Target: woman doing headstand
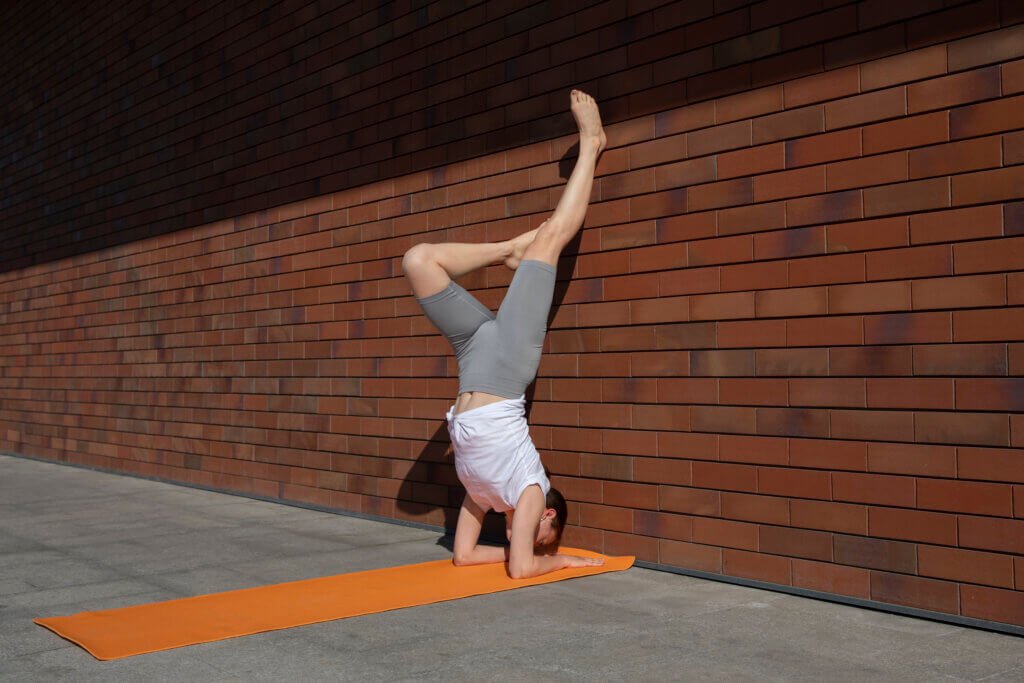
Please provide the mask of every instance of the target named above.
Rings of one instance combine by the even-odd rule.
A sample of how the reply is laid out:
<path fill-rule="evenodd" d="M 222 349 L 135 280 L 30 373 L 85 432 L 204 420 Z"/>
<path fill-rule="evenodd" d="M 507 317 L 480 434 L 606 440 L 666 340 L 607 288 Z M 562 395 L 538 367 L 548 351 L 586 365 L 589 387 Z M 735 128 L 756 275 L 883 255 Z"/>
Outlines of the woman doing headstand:
<path fill-rule="evenodd" d="M 570 93 L 572 113 L 579 128 L 579 156 L 554 213 L 537 228 L 505 242 L 474 244 L 452 243 L 414 245 L 403 257 L 403 268 L 414 294 L 430 321 L 449 339 L 457 357 L 460 383 L 458 399 L 446 414 L 457 474 L 467 492 L 457 521 L 453 563 L 460 565 L 506 562 L 512 578 L 526 578 L 568 567 L 601 564 L 600 560 L 555 554 L 566 522 L 565 500 L 550 484 L 528 430 L 525 415 L 525 388 L 536 378 L 554 287 L 557 261 L 562 250 L 582 226 L 591 193 L 596 160 L 607 144 L 595 99 L 576 89 Z M 496 316 L 452 279 L 497 262 L 516 271 Z M 478 545 L 484 516 L 489 509 L 505 513 L 509 548 Z"/>

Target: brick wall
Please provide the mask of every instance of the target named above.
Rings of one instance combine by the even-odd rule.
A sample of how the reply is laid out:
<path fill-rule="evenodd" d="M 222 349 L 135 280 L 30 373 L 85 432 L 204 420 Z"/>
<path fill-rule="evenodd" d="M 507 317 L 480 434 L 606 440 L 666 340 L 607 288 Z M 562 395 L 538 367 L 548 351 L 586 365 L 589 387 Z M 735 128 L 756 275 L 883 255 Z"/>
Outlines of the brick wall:
<path fill-rule="evenodd" d="M 470 6 L 350 3 L 336 9 L 285 2 L 263 12 L 227 2 L 199 10 L 176 4 L 57 10 L 43 3 L 7 9 L 5 48 L 5 83 L 14 93 L 4 113 L 0 322 L 0 448 L 15 453 L 410 520 L 451 525 L 463 493 L 451 467 L 443 416 L 458 387 L 448 346 L 421 314 L 400 273 L 401 254 L 416 242 L 501 240 L 540 224 L 554 208 L 574 161 L 567 90 L 581 86 L 599 100 L 609 133 L 584 231 L 561 264 L 553 322 L 530 406 L 531 431 L 555 482 L 571 500 L 568 542 L 659 563 L 1007 624 L 1024 625 L 1024 171 L 1024 14 L 1014 2 L 708 2 L 488 3 Z M 461 281 L 495 309 L 512 273 L 495 266 Z"/>

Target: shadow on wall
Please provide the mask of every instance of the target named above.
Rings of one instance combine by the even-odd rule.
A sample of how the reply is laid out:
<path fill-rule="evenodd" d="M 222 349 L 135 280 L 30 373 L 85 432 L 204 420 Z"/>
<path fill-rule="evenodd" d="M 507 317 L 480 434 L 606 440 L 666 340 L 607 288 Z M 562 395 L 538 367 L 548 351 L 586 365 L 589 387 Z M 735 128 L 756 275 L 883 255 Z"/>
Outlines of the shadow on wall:
<path fill-rule="evenodd" d="M 442 414 L 438 427 L 420 453 L 399 489 L 396 506 L 406 516 L 422 516 L 440 508 L 443 512 L 445 529 L 455 530 L 461 504 L 465 493 L 455 473 L 446 420 Z M 564 249 L 559 261 L 552 303 L 547 322 L 549 329 L 566 295 L 575 267 L 583 234 L 581 229 Z M 503 542 L 505 538 L 505 526 L 504 515 L 492 511 L 486 515 L 482 536 L 486 540 Z M 559 176 L 567 181 L 575 165 L 579 149 L 576 143 L 567 150 L 559 162 Z M 529 423 L 536 387 L 533 381 L 526 390 L 526 415 Z M 440 545 L 452 550 L 452 536 L 447 535 L 437 540 Z M 447 493 L 440 493 L 441 488 L 447 489 Z"/>
<path fill-rule="evenodd" d="M 420 90 L 443 88 L 445 100 L 396 116 L 396 102 L 410 95 L 401 78 L 383 84 L 376 98 L 357 90 L 352 98 L 332 95 L 334 83 L 318 84 L 322 69 L 306 74 L 307 60 L 291 61 L 293 53 L 313 49 L 321 35 L 267 58 L 285 62 L 280 70 L 239 88 L 223 88 L 251 70 L 230 60 L 218 67 L 221 77 L 187 100 L 177 93 L 201 59 L 224 48 L 218 41 L 238 38 L 229 31 L 204 44 L 203 51 L 184 51 L 165 63 L 155 47 L 133 47 L 116 76 L 142 71 L 155 77 L 121 82 L 108 73 L 99 33 L 87 31 L 76 53 L 96 57 L 77 61 L 73 70 L 82 97 L 60 97 L 26 78 L 8 99 L 26 105 L 3 123 L 11 133 L 0 193 L 0 273 L 111 248 L 213 222 L 237 218 L 356 187 L 571 134 L 576 127 L 564 108 L 571 86 L 589 91 L 600 103 L 606 125 L 822 71 L 821 48 L 783 49 L 779 26 L 715 43 L 713 63 L 675 81 L 639 87 L 619 65 L 600 67 L 612 54 L 673 27 L 716 18 L 702 15 L 697 4 L 681 2 L 629 15 L 626 0 L 617 0 L 606 13 L 626 17 L 597 30 L 610 35 L 620 49 L 598 51 L 580 58 L 574 72 L 593 75 L 500 107 L 488 107 L 487 89 L 470 89 L 467 84 L 488 79 L 478 70 L 466 78 L 447 79 L 445 64 L 428 63 L 415 73 Z M 854 26 L 825 67 L 832 68 L 907 50 L 904 26 L 899 22 L 860 32 Z M 494 5 L 495 18 L 475 28 L 524 43 L 532 28 L 550 26 L 568 5 L 541 2 L 517 12 Z M 549 50 L 517 53 L 485 70 L 505 72 L 494 88 L 526 90 L 526 80 L 557 67 L 549 57 L 558 53 L 557 44 Z M 200 27 L 182 0 L 171 0 L 161 12 L 148 11 L 134 30 L 141 35 L 152 25 L 173 45 L 184 45 Z M 945 9 L 918 46 L 940 41 L 954 23 L 958 36 L 995 27 L 986 12 L 962 13 L 954 7 Z M 247 39 L 258 45 L 276 45 L 270 32 L 287 29 L 297 16 L 284 3 L 270 4 Z M 320 67 L 344 72 L 348 88 L 367 72 L 381 69 L 379 46 L 352 57 L 341 47 L 341 61 Z M 469 131 L 475 121 L 526 107 L 546 113 L 473 136 Z M 390 8 L 380 8 L 358 24 L 369 35 L 384 36 L 395 22 Z M 346 32 L 358 22 L 339 20 L 337 27 L 313 17 L 304 19 L 343 45 L 360 45 Z M 68 64 L 40 57 L 40 69 L 66 76 Z M 680 14 L 676 24 L 651 28 L 653 13 Z M 396 126 L 366 127 L 364 121 L 394 121 L 409 134 L 391 137 Z M 65 12 L 55 32 L 81 21 L 75 12 Z M 413 31 L 430 30 L 426 12 L 415 14 Z M 822 20 L 801 42 L 815 44 L 814 32 L 832 25 Z M 76 132 L 84 116 L 105 121 Z M 285 83 L 269 94 L 261 90 L 275 77 Z M 171 136 L 162 134 L 166 123 L 185 121 Z M 312 131 L 328 130 L 328 137 L 304 143 Z M 164 118 L 156 126 L 145 112 L 162 111 Z M 855 15 L 856 5 L 827 10 Z M 757 63 L 764 73 L 754 80 L 749 65 Z M 319 100 L 324 104 L 302 111 L 302 102 Z M 210 131 L 203 127 L 222 119 L 225 123 Z M 260 97 L 274 102 L 259 110 Z M 910 12 L 907 19 L 933 11 Z M 309 93 L 297 89 L 314 83 Z M 749 11 L 742 7 L 721 14 Z"/>

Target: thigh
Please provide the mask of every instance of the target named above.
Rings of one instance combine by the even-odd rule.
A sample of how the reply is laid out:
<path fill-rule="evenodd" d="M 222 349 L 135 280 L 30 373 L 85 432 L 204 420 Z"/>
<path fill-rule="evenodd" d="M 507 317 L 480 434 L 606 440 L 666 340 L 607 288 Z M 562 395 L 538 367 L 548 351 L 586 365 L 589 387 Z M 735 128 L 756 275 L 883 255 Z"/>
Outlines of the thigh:
<path fill-rule="evenodd" d="M 449 341 L 458 355 L 469 340 L 484 323 L 495 319 L 495 315 L 477 299 L 452 280 L 445 289 L 433 295 L 417 300 L 428 318 Z"/>
<path fill-rule="evenodd" d="M 556 272 L 554 265 L 539 260 L 524 259 L 520 263 L 499 309 L 496 320 L 503 346 L 510 343 L 510 351 L 515 352 L 519 346 L 525 351 L 533 352 L 542 346 L 547 327 L 547 321 L 553 297 Z"/>

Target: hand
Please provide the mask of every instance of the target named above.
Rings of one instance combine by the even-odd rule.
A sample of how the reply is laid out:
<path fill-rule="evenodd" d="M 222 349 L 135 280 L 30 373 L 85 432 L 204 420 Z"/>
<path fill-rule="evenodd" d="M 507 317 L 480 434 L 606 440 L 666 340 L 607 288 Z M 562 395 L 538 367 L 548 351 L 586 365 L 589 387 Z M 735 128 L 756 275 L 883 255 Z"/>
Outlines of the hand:
<path fill-rule="evenodd" d="M 572 568 L 596 566 L 600 566 L 604 564 L 604 558 L 598 558 L 582 557 L 565 555 L 565 568 Z"/>

